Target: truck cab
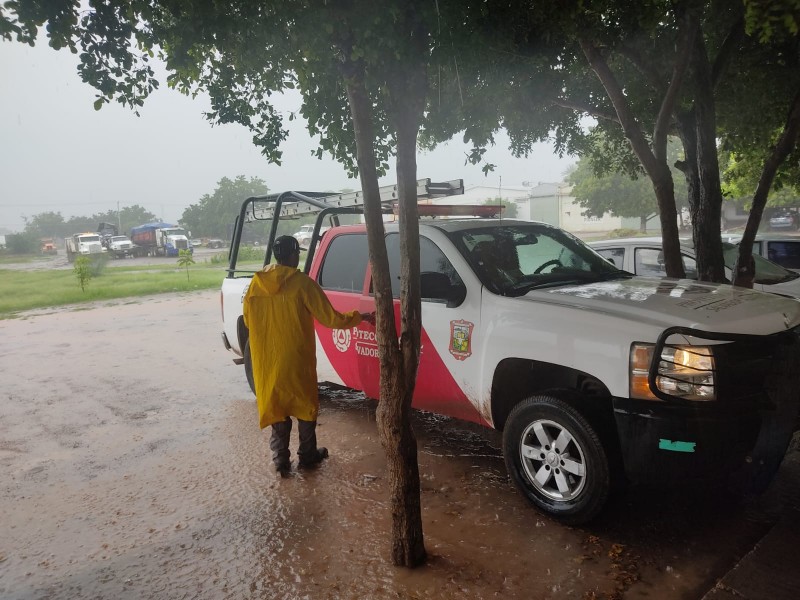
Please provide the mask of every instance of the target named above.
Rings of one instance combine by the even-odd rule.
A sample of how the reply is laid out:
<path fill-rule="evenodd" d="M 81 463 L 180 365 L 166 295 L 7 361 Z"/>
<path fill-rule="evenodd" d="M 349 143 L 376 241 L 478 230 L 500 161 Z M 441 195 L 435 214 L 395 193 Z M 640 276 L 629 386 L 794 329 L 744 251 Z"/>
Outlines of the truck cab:
<path fill-rule="evenodd" d="M 178 227 L 168 227 L 157 230 L 158 248 L 167 256 L 178 256 L 181 250 L 193 252 L 193 248 L 189 242 L 189 238 L 186 231 L 182 228 Z"/>
<path fill-rule="evenodd" d="M 566 522 L 579 523 L 591 519 L 604 507 L 613 479 L 658 483 L 670 486 L 734 479 L 748 489 L 763 488 L 777 469 L 789 442 L 799 406 L 800 303 L 761 292 L 684 280 L 638 278 L 621 271 L 569 233 L 543 223 L 479 218 L 437 220 L 420 222 L 422 317 L 421 353 L 413 407 L 502 430 L 505 463 L 513 483 L 539 509 Z M 337 310 L 374 311 L 365 226 L 333 226 L 321 240 L 313 239 L 304 271 L 321 286 Z M 316 324 L 318 378 L 360 390 L 373 399 L 379 397 L 379 360 L 374 328 L 365 322 L 350 330 L 330 330 Z M 250 277 L 237 269 L 234 237 L 231 265 L 222 287 L 224 342 L 248 371 L 249 347 L 240 313 Z M 400 248 L 397 224 L 386 224 L 386 240 L 398 324 Z"/>
<path fill-rule="evenodd" d="M 100 255 L 107 250 L 102 245 L 100 235 L 96 233 L 81 233 L 65 238 L 65 247 L 69 263 L 73 262 L 77 256 L 81 256 Z"/>

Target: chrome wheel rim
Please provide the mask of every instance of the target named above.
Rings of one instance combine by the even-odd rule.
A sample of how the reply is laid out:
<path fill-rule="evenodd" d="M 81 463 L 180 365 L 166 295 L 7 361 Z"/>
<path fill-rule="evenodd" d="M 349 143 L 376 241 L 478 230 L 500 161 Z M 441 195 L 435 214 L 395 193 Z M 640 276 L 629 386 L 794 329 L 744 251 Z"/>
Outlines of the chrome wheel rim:
<path fill-rule="evenodd" d="M 540 419 L 533 422 L 526 427 L 520 439 L 520 458 L 524 473 L 530 484 L 540 493 L 550 499 L 558 501 L 565 501 L 573 499 L 579 495 L 585 486 L 586 466 L 584 452 L 572 433 L 560 424 L 550 420 Z"/>

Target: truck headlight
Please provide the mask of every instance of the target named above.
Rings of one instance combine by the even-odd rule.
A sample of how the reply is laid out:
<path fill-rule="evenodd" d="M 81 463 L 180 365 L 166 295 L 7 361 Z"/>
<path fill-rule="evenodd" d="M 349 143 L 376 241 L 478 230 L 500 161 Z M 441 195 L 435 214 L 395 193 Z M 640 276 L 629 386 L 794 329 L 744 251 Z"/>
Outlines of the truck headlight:
<path fill-rule="evenodd" d="M 712 348 L 707 346 L 682 345 L 664 346 L 660 357 L 656 381 L 657 389 L 666 394 L 687 400 L 705 401 L 716 400 L 715 375 L 715 366 Z M 630 361 L 630 394 L 632 398 L 653 400 L 657 399 L 650 388 L 648 381 L 648 375 L 653 356 L 654 344 L 633 344 L 631 348 Z"/>

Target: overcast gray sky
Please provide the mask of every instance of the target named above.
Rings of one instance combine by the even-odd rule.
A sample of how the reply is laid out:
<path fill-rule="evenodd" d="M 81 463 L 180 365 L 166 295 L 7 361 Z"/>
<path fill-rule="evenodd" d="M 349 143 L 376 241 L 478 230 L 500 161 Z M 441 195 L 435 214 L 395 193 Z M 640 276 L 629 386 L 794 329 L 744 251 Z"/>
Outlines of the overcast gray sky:
<path fill-rule="evenodd" d="M 0 42 L 0 228 L 19 232 L 24 226 L 23 217 L 54 210 L 66 217 L 88 215 L 138 203 L 166 221 L 178 222 L 184 209 L 215 189 L 218 179 L 240 175 L 262 177 L 273 192 L 288 189 L 325 190 L 359 187 L 333 159 L 318 160 L 310 155 L 316 142 L 306 133 L 302 122 L 288 123 L 291 133 L 283 147 L 284 159 L 282 166 L 270 165 L 252 145 L 250 132 L 238 125 L 211 126 L 201 114 L 209 106 L 206 98 L 191 99 L 163 86 L 146 101 L 140 117 L 118 104 L 106 105 L 99 111 L 94 110 L 95 89 L 81 82 L 76 71 L 77 58 L 67 51 L 53 51 L 43 40 L 34 48 L 14 42 Z M 485 157 L 499 167 L 485 178 L 479 168 L 464 165 L 467 147 L 458 139 L 418 157 L 418 176 L 441 180 L 463 178 L 466 185 L 484 185 L 509 187 L 520 187 L 523 181 L 559 181 L 573 159 L 559 159 L 549 144 L 540 144 L 529 159 L 515 159 L 508 150 L 505 136 Z M 299 108 L 298 97 L 284 97 L 280 107 L 288 112 Z M 392 183 L 393 172 L 381 184 Z"/>

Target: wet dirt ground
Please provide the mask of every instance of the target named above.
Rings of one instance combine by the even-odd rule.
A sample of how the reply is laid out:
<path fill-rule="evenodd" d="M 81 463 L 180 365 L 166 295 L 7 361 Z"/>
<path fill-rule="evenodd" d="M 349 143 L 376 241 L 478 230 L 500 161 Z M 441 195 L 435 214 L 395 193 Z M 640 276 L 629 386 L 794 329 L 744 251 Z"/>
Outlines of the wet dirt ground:
<path fill-rule="evenodd" d="M 459 422 L 417 413 L 414 424 L 419 439 L 425 543 L 430 556 L 427 566 L 411 571 L 389 565 L 388 481 L 375 425 L 374 404 L 349 391 L 326 389 L 317 435 L 332 455 L 319 469 L 278 480 L 270 468 L 267 433 L 258 430 L 256 408 L 241 367 L 234 365 L 221 343 L 218 292 L 198 292 L 33 312 L 0 323 L 0 598 L 12 599 L 465 598 L 698 598 L 763 535 L 784 508 L 783 482 L 800 476 L 800 453 L 795 445 L 770 491 L 758 499 L 738 504 L 689 493 L 668 495 L 632 488 L 618 495 L 597 522 L 581 528 L 566 527 L 539 514 L 513 489 L 504 471 L 499 434 Z"/>

